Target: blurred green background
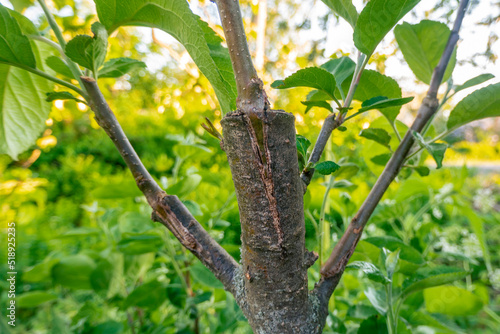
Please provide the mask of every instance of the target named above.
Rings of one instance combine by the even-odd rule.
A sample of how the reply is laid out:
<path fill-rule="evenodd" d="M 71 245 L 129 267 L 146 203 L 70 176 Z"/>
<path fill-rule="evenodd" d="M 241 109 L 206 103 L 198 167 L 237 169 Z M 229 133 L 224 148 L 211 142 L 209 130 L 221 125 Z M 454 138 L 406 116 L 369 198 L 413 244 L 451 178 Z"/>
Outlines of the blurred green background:
<path fill-rule="evenodd" d="M 223 290 L 221 284 L 189 252 L 185 251 L 165 228 L 149 221 L 151 212 L 115 147 L 93 119 L 93 114 L 85 105 L 70 101 L 56 101 L 38 143 L 16 161 L 0 155 L 0 227 L 2 249 L 0 253 L 0 303 L 3 315 L 7 301 L 6 224 L 16 223 L 17 327 L 7 326 L 4 315 L 0 320 L 0 333 L 252 333 L 231 295 Z M 442 169 L 436 170 L 432 159 L 425 160 L 432 172 L 424 178 L 406 167 L 380 203 L 365 232 L 368 241 L 361 241 L 352 259 L 379 263 L 380 242 L 392 251 L 397 248 L 406 253 L 394 278 L 396 290 L 412 275 L 441 266 L 456 267 L 470 272 L 464 279 L 452 284 L 419 291 L 401 302 L 402 333 L 500 333 L 500 187 L 499 119 L 488 119 L 461 129 L 446 139 L 450 144 Z M 206 133 L 200 125 L 206 115 L 219 128 L 221 114 L 212 89 L 178 43 L 156 31 L 144 28 L 122 28 L 111 38 L 108 59 L 123 56 L 145 61 L 149 67 L 117 80 L 103 78 L 99 84 L 124 129 L 149 171 L 168 193 L 176 194 L 217 241 L 239 260 L 240 230 L 238 209 L 226 157 L 217 140 Z M 369 125 L 389 127 L 375 110 L 349 123 L 346 132 L 336 132 L 325 153 L 332 160 L 350 166 L 324 199 L 326 177 L 316 175 L 305 198 L 307 249 L 318 251 L 318 223 L 323 205 L 327 225 L 323 256 L 327 256 L 383 169 L 371 161 L 379 145 L 360 137 L 358 132 Z M 338 18 L 327 12 L 320 1 L 268 1 L 265 62 L 261 69 L 266 85 L 301 67 L 319 65 L 328 58 L 351 54 L 352 49 L 333 49 L 328 36 L 338 27 Z M 383 302 L 375 292 L 377 285 L 355 270 L 347 270 L 332 299 L 325 333 L 363 333 L 363 322 L 378 321 Z M 305 115 L 302 101 L 308 90 L 268 91 L 275 108 L 295 113 L 298 133 L 314 142 L 327 111 L 315 108 Z M 55 0 L 50 3 L 67 38 L 90 31 L 90 24 L 96 20 L 92 1 Z M 368 66 L 382 71 L 405 66 L 391 37 Z M 454 71 L 459 72 L 470 66 L 484 72 L 496 66 L 495 38 Z M 404 95 L 416 96 L 416 102 L 405 107 L 400 118 L 405 123 L 414 116 L 425 90 L 403 70 Z M 241 1 L 252 52 L 256 52 L 259 1 Z M 456 2 L 443 1 L 429 5 L 430 10 L 414 14 L 448 21 Z M 10 1 L 43 30 L 48 25 L 30 0 Z M 212 2 L 192 1 L 193 9 L 220 31 Z M 473 16 L 492 33 L 498 26 L 498 1 L 491 17 Z M 457 102 L 452 100 L 434 123 L 436 134 L 444 127 L 446 111 Z M 319 277 L 319 263 L 310 268 L 311 289 Z"/>

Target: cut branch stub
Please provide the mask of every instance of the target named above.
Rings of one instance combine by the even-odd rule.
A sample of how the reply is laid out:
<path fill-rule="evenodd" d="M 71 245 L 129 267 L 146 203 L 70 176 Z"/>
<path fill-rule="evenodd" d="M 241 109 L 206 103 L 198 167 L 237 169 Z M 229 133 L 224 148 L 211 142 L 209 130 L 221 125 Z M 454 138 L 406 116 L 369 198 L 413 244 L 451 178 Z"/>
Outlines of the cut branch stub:
<path fill-rule="evenodd" d="M 295 140 L 294 115 L 282 111 L 271 110 L 249 114 L 240 111 L 228 114 L 222 120 L 224 143 L 234 182 L 239 206 L 242 234 L 242 263 L 246 301 L 243 308 L 255 333 L 313 333 L 302 328 L 307 322 L 311 326 L 310 320 L 305 321 L 309 314 L 307 282 L 307 267 L 304 260 L 305 252 L 304 242 L 305 238 L 302 186 L 299 176 L 298 161 Z"/>

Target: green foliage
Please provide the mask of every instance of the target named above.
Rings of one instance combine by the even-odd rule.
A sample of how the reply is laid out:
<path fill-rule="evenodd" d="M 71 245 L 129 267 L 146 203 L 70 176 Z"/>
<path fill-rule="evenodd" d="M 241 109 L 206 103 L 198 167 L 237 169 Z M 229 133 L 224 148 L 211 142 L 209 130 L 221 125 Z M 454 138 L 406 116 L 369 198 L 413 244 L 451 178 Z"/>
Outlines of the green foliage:
<path fill-rule="evenodd" d="M 380 144 L 389 148 L 390 148 L 389 144 L 391 140 L 391 136 L 384 129 L 376 128 L 368 128 L 361 130 L 361 131 L 359 135 L 366 138 L 374 141 Z"/>
<path fill-rule="evenodd" d="M 412 25 L 405 22 L 395 28 L 394 33 L 399 46 L 408 65 L 418 79 L 427 84 L 430 84 L 432 74 L 439 61 L 444 50 L 451 31 L 444 23 L 427 20 L 422 20 L 419 24 Z M 446 69 L 443 79 L 443 81 L 447 81 L 450 77 L 456 62 L 456 51 L 455 51 Z"/>
<path fill-rule="evenodd" d="M 107 51 L 108 42 L 107 40 L 108 36 L 105 28 L 100 22 L 95 22 L 92 26 L 93 37 L 86 35 L 81 35 L 77 36 L 67 43 L 65 50 L 65 54 L 73 61 L 90 70 L 97 75 L 99 69 L 104 63 Z"/>
<path fill-rule="evenodd" d="M 51 102 L 57 100 L 73 100 L 84 103 L 86 102 L 77 98 L 72 94 L 68 92 L 49 92 L 51 93 L 46 93 L 46 100 L 47 102 Z"/>
<path fill-rule="evenodd" d="M 362 112 L 375 109 L 379 110 L 385 108 L 401 106 L 412 101 L 414 97 L 388 99 L 387 97 L 383 96 L 379 96 L 370 99 L 363 102 L 359 111 Z"/>
<path fill-rule="evenodd" d="M 74 79 L 74 76 L 67 64 L 61 58 L 54 56 L 49 56 L 45 61 L 48 67 L 57 73 L 62 75 L 67 78 Z"/>
<path fill-rule="evenodd" d="M 343 18 L 354 28 L 358 17 L 358 13 L 351 0 L 321 0 L 337 14 Z"/>
<path fill-rule="evenodd" d="M 390 30 L 394 27 L 399 20 L 414 7 L 418 4 L 419 0 L 398 0 L 394 1 L 382 0 L 372 0 L 364 7 L 359 16 L 354 31 L 354 42 L 358 50 L 369 56 L 373 53 L 376 47 Z"/>
<path fill-rule="evenodd" d="M 465 289 L 453 286 L 440 286 L 431 288 L 424 290 L 424 297 L 427 311 L 431 313 L 438 313 L 456 316 L 463 316 L 477 313 L 483 306 L 483 304 L 480 298 L 471 292 Z"/>
<path fill-rule="evenodd" d="M 371 99 L 375 97 L 383 96 L 390 100 L 403 101 L 408 98 L 402 99 L 401 89 L 395 80 L 376 71 L 370 70 L 364 70 L 361 76 L 359 84 L 354 94 L 354 99 L 363 102 Z M 395 106 L 389 106 L 378 110 L 390 121 L 393 123 L 398 115 L 402 105 L 397 105 Z"/>
<path fill-rule="evenodd" d="M 421 147 L 426 149 L 431 155 L 435 161 L 437 165 L 437 169 L 441 168 L 442 166 L 442 160 L 443 162 L 445 152 L 448 147 L 448 145 L 447 144 L 437 143 L 426 143 L 424 138 L 423 138 L 421 134 L 417 133 L 416 131 L 412 131 L 413 136 L 417 142 Z"/>
<path fill-rule="evenodd" d="M 99 78 L 117 78 L 122 76 L 136 69 L 144 68 L 146 67 L 145 63 L 140 61 L 128 58 L 114 58 L 116 59 L 111 59 L 105 63 L 104 63 L 103 67 L 99 70 Z"/>
<path fill-rule="evenodd" d="M 458 85 L 454 86 L 453 87 L 454 92 L 456 93 L 462 90 L 478 85 L 487 81 L 495 77 L 491 74 L 487 73 L 486 74 L 482 74 L 478 76 L 468 80 L 464 83 L 462 85 Z"/>
<path fill-rule="evenodd" d="M 36 68 L 36 62 L 34 53 L 29 40 L 26 35 L 24 35 L 17 21 L 11 16 L 9 12 L 4 6 L 0 5 L 0 61 L 7 63 Z"/>
<path fill-rule="evenodd" d="M 347 265 L 346 269 L 356 269 L 360 270 L 371 280 L 375 282 L 386 284 L 390 282 L 390 279 L 385 276 L 376 266 L 368 262 L 359 261 L 355 261 Z"/>
<path fill-rule="evenodd" d="M 457 104 L 450 114 L 447 124 L 447 128 L 451 130 L 473 121 L 489 117 L 493 117 L 500 116 L 500 83 L 493 84 L 478 90 L 470 94 Z"/>
<path fill-rule="evenodd" d="M 317 163 L 314 167 L 317 172 L 323 175 L 329 175 L 335 173 L 340 167 L 339 165 L 332 161 L 326 161 L 318 163 Z"/>
<path fill-rule="evenodd" d="M 16 160 L 19 154 L 23 152 L 31 146 L 45 127 L 45 122 L 50 110 L 50 105 L 45 100 L 45 92 L 50 91 L 52 86 L 49 81 L 38 76 L 13 66 L 4 65 L 0 65 L 0 154 L 7 154 Z M 43 54 L 47 54 L 47 50 L 46 46 L 33 43 L 29 50 L 30 52 L 34 51 L 38 60 L 37 64 L 42 64 L 41 59 Z"/>
<path fill-rule="evenodd" d="M 186 1 L 182 0 L 175 0 L 168 3 L 158 0 L 150 1 L 146 3 L 140 0 L 129 1 L 125 3 L 115 0 L 95 0 L 98 16 L 110 33 L 121 26 L 147 26 L 157 28 L 167 32 L 183 44 L 201 71 L 212 84 L 220 103 L 222 112 L 226 113 L 235 109 L 235 84 L 234 77 L 226 74 L 232 70 L 227 66 L 229 57 L 228 51 L 220 46 L 220 40 L 208 26 L 199 23 L 200 19 L 192 13 Z"/>
<path fill-rule="evenodd" d="M 336 101 L 339 104 L 335 96 L 336 82 L 334 75 L 322 68 L 314 67 L 302 69 L 282 80 L 277 80 L 272 83 L 270 87 L 277 89 L 285 89 L 299 87 L 308 87 L 317 89 L 327 94 L 331 99 Z"/>

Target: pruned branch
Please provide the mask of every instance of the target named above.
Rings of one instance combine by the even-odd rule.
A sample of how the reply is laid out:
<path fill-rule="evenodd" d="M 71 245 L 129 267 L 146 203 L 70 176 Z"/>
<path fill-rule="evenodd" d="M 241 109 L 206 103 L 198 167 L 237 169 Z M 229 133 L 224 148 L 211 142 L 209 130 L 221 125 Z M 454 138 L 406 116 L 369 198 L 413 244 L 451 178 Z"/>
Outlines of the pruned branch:
<path fill-rule="evenodd" d="M 237 105 L 238 109 L 247 113 L 255 112 L 263 110 L 267 108 L 269 103 L 265 92 L 263 88 L 262 80 L 258 78 L 249 50 L 243 24 L 240 8 L 238 0 L 215 0 L 217 5 L 225 36 L 236 80 L 238 96 L 237 101 Z"/>
<path fill-rule="evenodd" d="M 374 210 L 391 183 L 397 175 L 404 163 L 405 159 L 414 143 L 412 131 L 421 132 L 437 110 L 438 106 L 437 92 L 454 49 L 459 39 L 458 35 L 469 0 L 461 0 L 454 26 L 447 43 L 446 47 L 438 64 L 434 70 L 429 89 L 418 111 L 416 118 L 388 163 L 356 215 L 352 220 L 341 239 L 336 245 L 329 258 L 324 265 L 321 270 L 322 279 L 317 285 L 315 293 L 321 298 L 329 299 L 339 280 L 362 234 L 362 232 Z"/>
<path fill-rule="evenodd" d="M 166 194 L 155 181 L 145 167 L 132 146 L 101 92 L 96 81 L 89 77 L 80 77 L 89 95 L 89 105 L 95 113 L 96 120 L 113 142 L 132 173 L 139 188 L 146 198 L 153 211 L 152 219 L 166 226 L 182 244 L 207 266 L 222 283 L 228 291 L 234 292 L 234 285 L 233 278 L 238 265 L 234 259 L 210 236 L 196 220 L 180 200 L 175 196 Z"/>

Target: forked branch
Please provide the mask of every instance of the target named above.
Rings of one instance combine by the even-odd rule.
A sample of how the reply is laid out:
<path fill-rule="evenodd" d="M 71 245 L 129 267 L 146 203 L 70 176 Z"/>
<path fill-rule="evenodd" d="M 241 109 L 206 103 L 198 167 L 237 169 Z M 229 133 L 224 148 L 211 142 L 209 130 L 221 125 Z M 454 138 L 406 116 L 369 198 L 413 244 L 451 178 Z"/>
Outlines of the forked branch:
<path fill-rule="evenodd" d="M 166 194 L 155 181 L 145 167 L 132 146 L 101 92 L 96 81 L 89 77 L 80 77 L 89 95 L 89 104 L 95 113 L 96 120 L 113 142 L 132 173 L 139 188 L 146 198 L 153 211 L 152 218 L 166 226 L 182 244 L 207 266 L 222 283 L 228 291 L 234 292 L 234 285 L 233 278 L 238 265 L 234 259 L 210 236 L 196 220 L 180 200 L 175 196 Z"/>
<path fill-rule="evenodd" d="M 447 43 L 446 47 L 437 66 L 434 70 L 428 92 L 419 109 L 416 118 L 388 163 L 356 215 L 351 222 L 340 240 L 336 245 L 329 258 L 326 262 L 321 270 L 322 277 L 321 281 L 317 284 L 316 291 L 323 303 L 327 302 L 336 286 L 362 234 L 362 232 L 374 210 L 391 183 L 397 175 L 404 163 L 405 159 L 414 143 L 412 131 L 421 132 L 436 111 L 438 106 L 437 92 L 443 78 L 445 70 L 458 41 L 460 35 L 458 35 L 469 0 L 461 0 L 454 26 Z"/>

